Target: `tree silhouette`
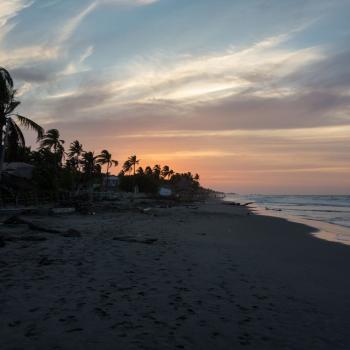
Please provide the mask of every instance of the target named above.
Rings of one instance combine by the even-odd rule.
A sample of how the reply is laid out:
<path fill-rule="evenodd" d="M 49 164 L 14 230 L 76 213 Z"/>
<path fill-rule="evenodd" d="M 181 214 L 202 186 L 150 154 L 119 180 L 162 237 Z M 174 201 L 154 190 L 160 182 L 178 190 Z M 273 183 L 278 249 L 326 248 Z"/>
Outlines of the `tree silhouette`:
<path fill-rule="evenodd" d="M 123 167 L 122 169 L 124 173 L 127 173 L 131 171 L 132 170 L 132 166 L 130 162 L 128 161 L 130 160 L 128 160 L 124 162 Z"/>
<path fill-rule="evenodd" d="M 34 130 L 37 134 L 38 140 L 43 136 L 43 128 L 30 119 L 13 112 L 19 106 L 20 102 L 15 99 L 16 90 L 15 90 L 12 78 L 9 72 L 4 68 L 0 66 L 0 180 L 2 172 L 5 154 L 5 150 L 8 144 L 17 147 L 25 148 L 25 139 L 20 127 L 21 126 L 25 127 L 25 128 Z"/>
<path fill-rule="evenodd" d="M 79 160 L 81 156 L 83 153 L 83 146 L 77 139 L 70 144 L 69 152 L 68 150 L 68 156 L 71 162 L 71 164 L 76 168 L 74 169 L 79 169 Z"/>
<path fill-rule="evenodd" d="M 168 178 L 169 180 L 174 173 L 174 171 L 170 169 L 170 167 L 166 165 L 164 166 L 163 167 L 161 171 L 161 175 L 164 179 Z"/>
<path fill-rule="evenodd" d="M 152 168 L 149 166 L 148 165 L 145 169 L 145 175 L 150 176 L 154 175 L 153 174 Z"/>
<path fill-rule="evenodd" d="M 114 166 L 118 166 L 118 164 L 119 164 L 117 160 L 113 160 L 112 158 L 112 154 L 110 153 L 106 150 L 102 150 L 100 155 L 97 158 L 97 163 L 101 165 L 106 165 L 106 183 L 108 187 L 108 183 L 109 171 L 110 167 Z"/>
<path fill-rule="evenodd" d="M 130 165 L 133 169 L 133 173 L 135 176 L 136 172 L 136 165 L 139 164 L 140 160 L 138 160 L 136 155 L 135 155 L 128 157 L 128 161 Z"/>
<path fill-rule="evenodd" d="M 58 130 L 56 129 L 49 129 L 43 136 L 40 143 L 40 148 L 44 148 L 51 151 L 55 154 L 56 154 L 59 162 L 61 162 L 63 158 L 65 153 L 64 150 L 64 146 L 63 146 L 65 142 L 64 140 L 60 139 L 60 135 Z"/>
<path fill-rule="evenodd" d="M 161 169 L 160 165 L 156 164 L 153 168 L 153 174 L 155 178 L 159 179 L 161 173 Z"/>
<path fill-rule="evenodd" d="M 94 155 L 94 152 L 84 152 L 82 156 L 81 162 L 83 171 L 88 178 L 89 178 L 100 173 L 101 169 L 101 167 L 97 162 L 97 158 L 99 157 Z"/>
<path fill-rule="evenodd" d="M 139 167 L 136 172 L 137 172 L 138 175 L 143 176 L 145 175 L 144 169 L 141 167 Z"/>

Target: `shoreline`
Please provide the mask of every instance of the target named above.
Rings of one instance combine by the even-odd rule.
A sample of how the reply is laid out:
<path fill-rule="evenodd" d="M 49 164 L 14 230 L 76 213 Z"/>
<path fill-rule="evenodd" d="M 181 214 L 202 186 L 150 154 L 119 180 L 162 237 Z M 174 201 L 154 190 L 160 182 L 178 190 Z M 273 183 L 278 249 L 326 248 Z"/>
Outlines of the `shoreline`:
<path fill-rule="evenodd" d="M 249 207 L 252 211 L 258 215 L 262 215 L 272 217 L 281 218 L 293 223 L 299 223 L 313 228 L 317 231 L 311 233 L 314 237 L 328 241 L 345 245 L 350 246 L 350 228 L 345 226 L 330 223 L 314 219 L 307 219 L 294 215 L 285 214 L 283 211 L 267 210 L 262 208 L 256 207 Z"/>
<path fill-rule="evenodd" d="M 281 209 L 269 209 L 265 207 L 267 206 L 260 205 L 254 201 L 255 202 L 249 202 L 248 208 L 255 214 L 260 215 L 271 217 L 281 218 L 285 219 L 290 222 L 298 223 L 306 225 L 315 229 L 317 231 L 312 233 L 313 236 L 320 239 L 326 240 L 331 242 L 338 243 L 349 246 L 350 244 L 350 227 L 339 224 L 332 223 L 318 219 L 306 218 L 296 215 L 287 214 L 285 210 Z M 244 197 L 239 197 L 241 196 L 235 194 L 236 198 L 228 199 L 223 198 L 223 201 L 229 203 L 229 202 L 236 203 L 244 201 Z"/>
<path fill-rule="evenodd" d="M 0 234 L 6 245 L 0 248 L 0 307 L 2 314 L 0 321 L 0 334 L 3 350 L 23 348 L 27 350 L 42 349 L 113 350 L 117 343 L 120 348 L 131 350 L 142 349 L 154 350 L 173 349 L 208 350 L 245 349 L 349 349 L 350 282 L 347 277 L 350 256 L 348 247 L 317 239 L 311 235 L 312 227 L 269 216 L 251 215 L 249 208 L 225 205 L 220 200 L 206 203 L 195 203 L 170 207 L 156 203 L 145 203 L 147 211 L 131 206 L 106 208 L 101 206 L 94 215 L 73 214 L 51 215 L 23 215 L 23 221 L 17 225 L 0 225 Z M 39 227 L 48 229 L 53 232 L 35 231 Z M 32 229 L 23 223 L 27 221 L 33 223 Z"/>

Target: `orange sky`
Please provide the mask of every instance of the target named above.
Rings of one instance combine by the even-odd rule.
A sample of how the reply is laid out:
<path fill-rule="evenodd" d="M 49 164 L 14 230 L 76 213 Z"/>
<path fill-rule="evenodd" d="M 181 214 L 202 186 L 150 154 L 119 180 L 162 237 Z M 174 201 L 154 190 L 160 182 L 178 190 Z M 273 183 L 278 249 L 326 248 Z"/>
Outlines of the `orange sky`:
<path fill-rule="evenodd" d="M 190 132 L 178 131 L 137 134 L 108 135 L 104 137 L 103 143 L 121 163 L 134 153 L 141 159 L 141 166 L 158 164 L 171 166 L 176 171 L 187 171 L 198 172 L 201 176 L 201 182 L 205 186 L 225 191 L 244 193 L 344 193 L 344 188 L 350 188 L 350 162 L 343 162 L 350 155 L 350 145 L 349 141 L 350 127 L 322 127 L 310 129 L 264 130 L 246 131 L 248 130 L 200 131 Z M 100 150 L 101 141 L 97 131 L 96 136 L 84 136 L 79 139 L 91 149 Z M 74 137 L 75 132 L 71 134 L 68 130 L 64 136 Z M 113 171 L 120 171 L 120 166 Z"/>

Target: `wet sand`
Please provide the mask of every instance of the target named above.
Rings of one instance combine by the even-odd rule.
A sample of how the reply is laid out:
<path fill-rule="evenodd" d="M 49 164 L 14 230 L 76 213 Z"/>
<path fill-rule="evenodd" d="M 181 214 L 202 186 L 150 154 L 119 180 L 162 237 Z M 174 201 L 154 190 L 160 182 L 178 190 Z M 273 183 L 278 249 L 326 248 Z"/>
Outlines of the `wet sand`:
<path fill-rule="evenodd" d="M 5 246 L 0 249 L 0 329 L 1 349 L 242 349 L 350 349 L 350 281 L 348 274 L 350 263 L 350 247 L 316 238 L 310 233 L 315 229 L 282 219 L 250 214 L 247 209 L 215 202 L 187 207 L 157 208 L 144 212 L 111 210 L 99 212 L 95 215 L 30 216 L 22 218 L 62 232 L 72 228 L 82 235 L 37 232 L 24 225 L 0 226 L 0 234 L 5 240 Z M 21 239 L 33 236 L 37 241 Z"/>
<path fill-rule="evenodd" d="M 301 217 L 293 215 L 287 214 L 283 211 L 269 210 L 259 207 L 257 207 L 253 204 L 249 206 L 250 210 L 255 213 L 261 215 L 287 219 L 287 220 L 291 222 L 300 223 L 315 228 L 315 231 L 311 233 L 316 237 L 333 242 L 344 244 L 350 246 L 350 228 L 343 226 L 325 222 L 317 220 L 308 219 Z"/>

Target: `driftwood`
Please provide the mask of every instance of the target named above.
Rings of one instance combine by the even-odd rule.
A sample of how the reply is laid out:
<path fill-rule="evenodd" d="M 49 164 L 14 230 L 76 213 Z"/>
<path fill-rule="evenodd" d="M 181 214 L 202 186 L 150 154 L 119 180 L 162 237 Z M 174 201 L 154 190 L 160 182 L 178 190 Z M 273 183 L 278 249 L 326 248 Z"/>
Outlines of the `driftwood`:
<path fill-rule="evenodd" d="M 3 222 L 3 224 L 8 225 L 24 224 L 27 225 L 30 230 L 48 233 L 60 234 L 61 236 L 69 238 L 76 237 L 81 237 L 81 233 L 77 230 L 73 229 L 68 229 L 68 230 L 64 232 L 57 230 L 44 227 L 25 220 L 17 216 L 12 216 Z M 27 239 L 27 238 L 32 236 L 25 236 L 22 238 L 18 239 L 17 237 L 12 239 L 13 240 L 30 240 L 35 241 L 46 240 L 46 238 L 42 237 L 37 237 L 37 239 L 36 239 L 32 237 L 34 239 Z M 11 237 L 10 239 L 6 238 L 6 240 L 11 240 Z M 1 240 L 0 242 L 0 247 L 1 245 Z"/>
<path fill-rule="evenodd" d="M 32 230 L 49 233 L 60 233 L 60 231 L 39 226 L 23 219 L 17 216 L 13 216 L 3 222 L 3 224 L 8 225 L 20 224 L 24 224 L 28 225 L 28 228 Z"/>
<path fill-rule="evenodd" d="M 238 202 L 226 202 L 223 204 L 234 206 L 247 206 L 253 204 L 255 203 L 253 202 L 249 202 L 242 204 Z"/>

